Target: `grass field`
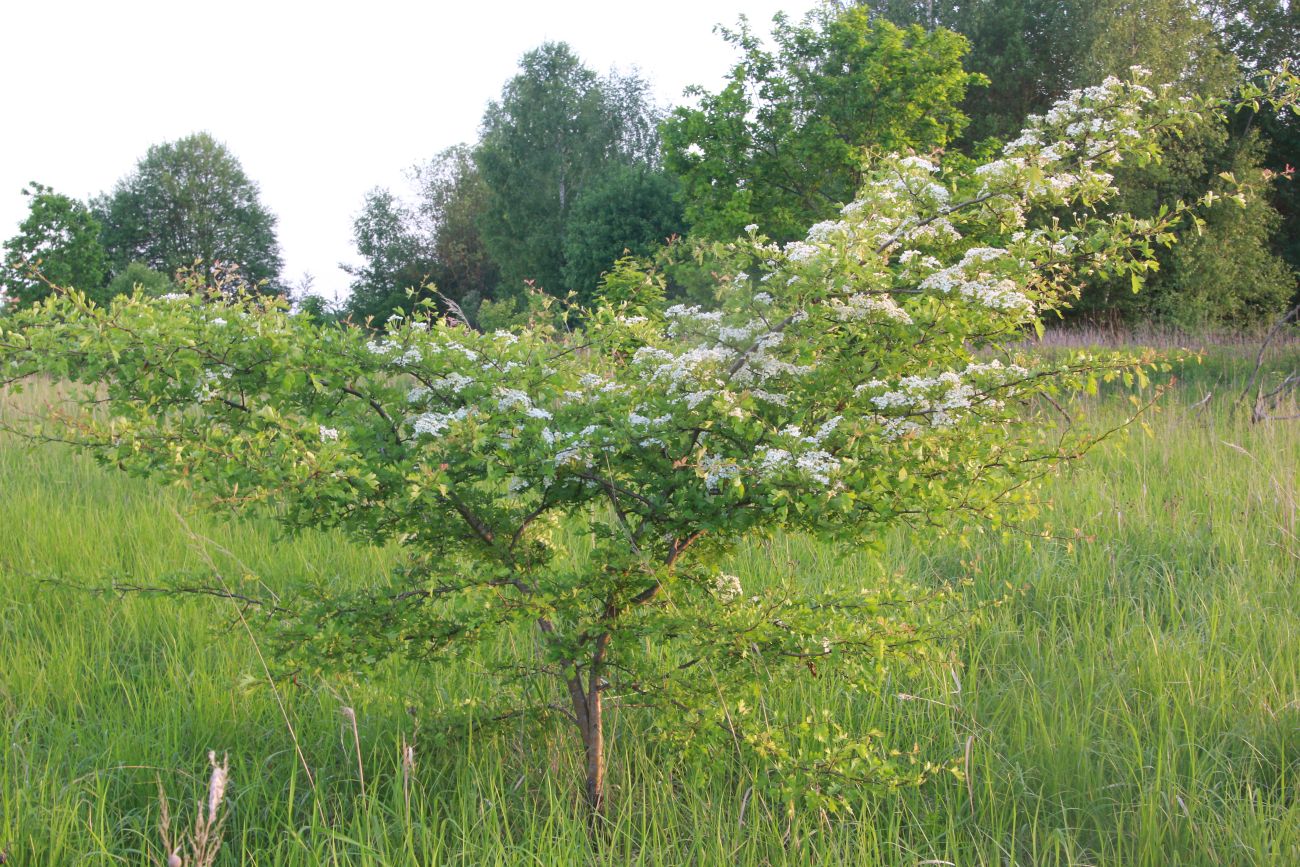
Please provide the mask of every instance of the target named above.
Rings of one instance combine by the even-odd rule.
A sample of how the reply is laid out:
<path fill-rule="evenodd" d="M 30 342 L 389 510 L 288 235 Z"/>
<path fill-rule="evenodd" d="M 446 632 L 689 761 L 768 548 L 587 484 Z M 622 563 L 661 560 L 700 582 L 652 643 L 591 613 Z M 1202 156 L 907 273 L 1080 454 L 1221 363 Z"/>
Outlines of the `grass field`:
<path fill-rule="evenodd" d="M 936 758 L 961 758 L 969 777 L 859 800 L 852 816 L 786 818 L 783 807 L 754 796 L 744 767 L 677 761 L 640 741 L 634 716 L 615 719 L 610 829 L 593 843 L 582 812 L 573 741 L 569 731 L 472 734 L 461 746 L 435 748 L 427 712 L 483 688 L 473 666 L 433 672 L 385 664 L 364 687 L 267 681 L 257 647 L 228 600 L 92 593 L 114 580 L 150 584 L 175 575 L 256 574 L 259 593 L 305 579 L 358 583 L 384 582 L 393 552 L 360 548 L 328 535 L 281 540 L 268 524 L 228 523 L 193 512 L 178 494 L 107 471 L 61 447 L 0 441 L 0 846 L 17 865 L 146 864 L 157 839 L 159 779 L 172 796 L 172 812 L 187 822 L 205 787 L 208 749 L 231 755 L 230 815 L 220 864 L 691 865 L 829 864 L 1082 865 L 1300 865 L 1300 422 L 1251 427 L 1227 411 L 1245 369 L 1244 350 L 1222 350 L 1202 365 L 1188 364 L 1143 433 L 1111 442 L 1049 485 L 1051 526 L 1074 542 L 979 536 L 972 547 L 899 533 L 890 540 L 883 564 L 794 538 L 741 553 L 735 569 L 749 581 L 774 580 L 790 569 L 809 582 L 861 582 L 884 567 L 933 583 L 968 577 L 971 603 L 1004 600 L 952 646 L 957 664 L 875 696 L 842 694 L 827 678 L 772 685 L 768 702 L 832 711 L 848 726 L 882 729 L 889 741 Z M 1095 422 L 1119 416 L 1119 400 L 1101 397 L 1084 408 Z M 415 776 L 404 786 L 399 754 L 404 739 L 416 745 Z M 359 757 L 343 706 L 355 708 Z"/>

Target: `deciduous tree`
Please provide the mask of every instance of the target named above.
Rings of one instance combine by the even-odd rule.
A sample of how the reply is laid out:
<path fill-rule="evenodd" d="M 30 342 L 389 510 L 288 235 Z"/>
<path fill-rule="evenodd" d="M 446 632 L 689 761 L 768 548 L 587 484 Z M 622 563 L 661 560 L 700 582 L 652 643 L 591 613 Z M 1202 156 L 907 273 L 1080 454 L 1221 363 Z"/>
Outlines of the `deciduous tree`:
<path fill-rule="evenodd" d="M 503 298 L 518 294 L 527 283 L 561 296 L 569 289 L 565 277 L 565 234 L 571 211 L 585 189 L 613 164 L 650 165 L 655 160 L 657 115 L 644 80 L 635 75 L 601 77 L 586 67 L 565 43 L 547 43 L 523 56 L 519 73 L 506 84 L 499 100 L 490 104 L 483 119 L 481 139 L 474 156 L 488 193 L 488 205 L 482 220 L 483 236 L 492 259 L 500 266 Z"/>
<path fill-rule="evenodd" d="M 120 180 L 112 193 L 99 197 L 93 206 L 104 227 L 103 241 L 114 269 L 124 269 L 129 262 L 137 261 L 170 276 L 197 263 L 208 274 L 217 262 L 235 263 L 251 286 L 280 292 L 281 256 L 275 232 L 276 218 L 260 201 L 258 188 L 226 146 L 205 132 L 151 147 L 132 173 Z"/>
<path fill-rule="evenodd" d="M 1180 202 L 1153 219 L 1091 210 L 1117 196 L 1114 165 L 1157 158 L 1162 141 L 1220 106 L 1138 80 L 1110 80 L 1065 97 L 992 159 L 975 166 L 902 153 L 878 160 L 843 213 L 784 245 L 753 230 L 731 246 L 713 307 L 658 304 L 655 288 L 622 274 L 607 296 L 632 301 L 585 310 L 584 327 L 478 332 L 427 308 L 394 324 L 381 339 L 365 328 L 317 325 L 273 298 L 136 297 L 105 312 L 73 294 L 17 315 L 0 330 L 0 363 L 9 379 L 54 375 L 85 384 L 86 414 L 67 419 L 65 434 L 117 467 L 183 482 L 224 511 L 266 504 L 287 529 L 338 527 L 369 543 L 392 542 L 409 554 L 404 573 L 352 594 L 313 587 L 277 598 L 264 619 L 286 664 L 299 673 L 364 670 L 393 654 L 432 664 L 481 663 L 482 688 L 445 706 L 480 727 L 502 719 L 553 718 L 570 724 L 589 808 L 602 812 L 611 739 L 639 736 L 746 762 L 757 785 L 792 809 L 834 810 L 866 794 L 961 769 L 951 742 L 902 750 L 847 717 L 815 717 L 761 705 L 769 678 L 833 678 L 845 694 L 899 688 L 915 670 L 941 658 L 951 588 L 875 574 L 853 587 L 820 588 L 796 572 L 781 584 L 759 585 L 727 558 L 743 540 L 804 532 L 860 548 L 906 522 L 938 532 L 967 520 L 1019 520 L 1032 513 L 1036 480 L 1085 452 L 1104 433 L 1051 422 L 1061 399 L 1106 379 L 1141 380 L 1151 359 L 1087 352 L 1037 358 L 1023 339 L 1071 298 L 1080 273 L 1145 274 L 1156 247 L 1195 206 Z M 1297 80 L 1283 76 L 1272 98 L 1295 101 Z"/>
<path fill-rule="evenodd" d="M 359 265 L 345 264 L 339 266 L 353 278 L 345 310 L 357 322 L 373 321 L 376 326 L 382 326 L 396 309 L 410 309 L 422 299 L 428 297 L 437 267 L 430 239 L 419 231 L 414 210 L 387 190 L 377 188 L 367 193 L 362 209 L 353 222 L 354 243 L 363 262 Z"/>
<path fill-rule="evenodd" d="M 565 260 L 564 275 L 567 285 L 577 292 L 583 303 L 589 303 L 604 274 L 625 254 L 646 258 L 671 237 L 686 231 L 682 207 L 677 198 L 677 185 L 669 175 L 649 167 L 615 164 L 594 180 L 576 200 L 565 228 L 564 245 Z"/>
<path fill-rule="evenodd" d="M 887 21 L 873 20 L 865 9 L 826 5 L 797 25 L 777 15 L 770 50 L 743 18 L 737 30 L 723 30 L 724 38 L 742 53 L 725 88 L 715 94 L 695 87 L 699 107 L 677 107 L 663 127 L 666 167 L 681 178 L 687 218 L 695 234 L 714 239 L 732 237 L 752 222 L 772 237 L 787 241 L 799 236 L 808 224 L 832 215 L 856 194 L 869 155 L 911 149 L 925 152 L 948 145 L 964 128 L 967 118 L 958 108 L 968 88 L 980 80 L 961 68 L 967 40 L 951 31 L 898 27 Z"/>
<path fill-rule="evenodd" d="M 108 297 L 104 285 L 107 272 L 107 260 L 99 238 L 101 226 L 83 203 L 54 191 L 47 186 L 32 181 L 22 192 L 30 199 L 28 215 L 19 226 L 19 233 L 4 243 L 3 273 L 0 277 L 0 289 L 18 305 L 27 305 L 46 297 L 54 286 L 79 289 L 93 299 L 102 303 Z"/>

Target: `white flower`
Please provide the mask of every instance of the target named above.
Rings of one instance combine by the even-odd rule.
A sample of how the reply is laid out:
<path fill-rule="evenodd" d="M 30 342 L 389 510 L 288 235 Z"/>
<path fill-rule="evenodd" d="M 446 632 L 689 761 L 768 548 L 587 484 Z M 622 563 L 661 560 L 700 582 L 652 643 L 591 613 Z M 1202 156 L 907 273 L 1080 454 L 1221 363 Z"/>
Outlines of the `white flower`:
<path fill-rule="evenodd" d="M 339 437 L 339 431 L 336 429 L 328 427 L 324 425 L 319 425 L 319 437 L 322 442 L 336 441 Z"/>
<path fill-rule="evenodd" d="M 798 241 L 789 243 L 785 247 L 785 252 L 787 257 L 790 261 L 799 262 L 807 261 L 815 256 L 819 252 L 819 248 L 814 245 Z"/>
<path fill-rule="evenodd" d="M 473 383 L 472 378 L 454 371 L 443 374 L 442 379 L 451 389 L 455 393 L 459 393 L 467 386 Z"/>
<path fill-rule="evenodd" d="M 719 491 L 721 482 L 739 476 L 741 468 L 733 461 L 712 455 L 705 455 L 700 461 L 700 469 L 704 471 L 704 478 L 706 487 L 710 492 L 715 493 Z"/>
<path fill-rule="evenodd" d="M 564 448 L 557 453 L 554 459 L 554 463 L 558 467 L 573 463 L 578 464 L 589 465 L 590 462 L 584 456 L 582 446 L 575 445 Z"/>
<path fill-rule="evenodd" d="M 938 171 L 938 166 L 929 160 L 918 156 L 908 156 L 899 161 L 899 165 L 906 168 L 914 168 L 933 173 Z"/>
<path fill-rule="evenodd" d="M 827 242 L 836 236 L 848 232 L 848 225 L 841 221 L 831 221 L 827 220 L 815 224 L 807 231 L 807 240 L 811 243 Z M 789 256 L 789 246 L 786 252 Z"/>
<path fill-rule="evenodd" d="M 468 407 L 462 407 L 449 413 L 425 413 L 412 419 L 412 427 L 416 434 L 425 434 L 436 436 L 442 433 L 454 422 L 464 420 L 472 410 Z"/>
<path fill-rule="evenodd" d="M 843 300 L 832 298 L 831 307 L 835 316 L 842 321 L 862 319 L 873 314 L 905 324 L 912 324 L 913 321 L 908 313 L 899 306 L 891 296 L 857 293 Z"/>
<path fill-rule="evenodd" d="M 743 587 L 739 576 L 720 573 L 715 578 L 713 584 L 713 591 L 720 601 L 727 603 L 743 595 Z"/>
<path fill-rule="evenodd" d="M 840 461 L 828 452 L 818 450 L 807 452 L 798 456 L 796 460 L 796 468 L 823 486 L 829 486 L 831 482 L 830 475 L 840 467 Z"/>
<path fill-rule="evenodd" d="M 759 227 L 757 223 L 752 223 L 745 226 L 744 230 L 747 234 L 750 233 L 756 232 Z"/>
<path fill-rule="evenodd" d="M 525 392 L 515 389 L 497 388 L 498 398 L 498 407 L 503 410 L 518 409 L 528 410 L 532 408 L 532 400 Z"/>
<path fill-rule="evenodd" d="M 835 416 L 820 426 L 816 433 L 804 439 L 806 441 L 813 444 L 819 444 L 836 429 L 843 418 L 842 416 Z"/>
<path fill-rule="evenodd" d="M 702 390 L 686 394 L 684 399 L 688 407 L 692 409 L 712 397 L 715 392 L 712 390 Z"/>

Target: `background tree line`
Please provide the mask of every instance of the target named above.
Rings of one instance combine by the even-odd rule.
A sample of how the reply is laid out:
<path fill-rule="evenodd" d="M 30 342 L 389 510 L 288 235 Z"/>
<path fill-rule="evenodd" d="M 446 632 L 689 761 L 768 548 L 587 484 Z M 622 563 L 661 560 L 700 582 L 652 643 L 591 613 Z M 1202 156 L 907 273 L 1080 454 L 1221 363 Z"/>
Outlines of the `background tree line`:
<path fill-rule="evenodd" d="M 5 244 L 0 290 L 23 305 L 47 296 L 51 284 L 76 287 L 101 303 L 140 284 L 153 293 L 167 292 L 177 271 L 196 268 L 207 274 L 219 262 L 238 264 L 243 281 L 251 288 L 282 293 L 281 256 L 275 232 L 276 218 L 259 200 L 259 190 L 230 151 L 208 133 L 198 133 L 179 140 L 154 146 L 111 191 L 83 203 L 34 181 L 22 192 L 31 199 L 28 215 L 16 235 Z"/>
<path fill-rule="evenodd" d="M 1063 93 L 1139 64 L 1196 94 L 1227 94 L 1256 71 L 1298 56 L 1300 19 L 1290 0 L 883 0 L 873 3 L 825 3 L 798 22 L 779 15 L 767 40 L 746 21 L 720 32 L 738 57 L 719 91 L 693 88 L 693 103 L 666 110 L 653 102 L 648 81 L 637 73 L 598 75 L 564 43 L 547 43 L 528 53 L 483 115 L 478 141 L 449 148 L 410 170 L 408 191 L 371 190 L 352 225 L 360 265 L 347 266 L 352 292 L 339 311 L 309 298 L 311 312 L 382 324 L 394 310 L 437 293 L 483 328 L 498 327 L 528 314 L 530 290 L 591 300 L 616 262 L 628 255 L 656 262 L 669 295 L 689 296 L 707 262 L 702 251 L 753 226 L 778 241 L 790 241 L 852 199 L 865 165 L 887 151 L 944 152 L 947 161 L 991 152 Z M 1162 164 L 1122 169 L 1128 196 L 1115 207 L 1148 216 L 1219 181 L 1222 172 L 1250 181 L 1260 194 L 1243 206 L 1225 201 L 1167 252 L 1144 293 L 1135 296 L 1129 282 L 1092 278 L 1071 315 L 1112 320 L 1156 319 L 1188 327 L 1252 325 L 1275 314 L 1295 296 L 1300 256 L 1300 199 L 1287 171 L 1300 155 L 1300 125 L 1295 117 L 1259 113 L 1205 124 L 1174 143 Z M 162 292 L 177 268 L 223 260 L 238 262 L 250 285 L 285 292 L 273 217 L 233 156 L 207 133 L 154 147 L 113 191 L 84 204 L 33 184 L 30 217 L 6 247 L 6 293 L 25 303 L 47 291 L 25 265 L 38 261 L 48 280 L 80 286 L 102 300 L 141 282 Z"/>

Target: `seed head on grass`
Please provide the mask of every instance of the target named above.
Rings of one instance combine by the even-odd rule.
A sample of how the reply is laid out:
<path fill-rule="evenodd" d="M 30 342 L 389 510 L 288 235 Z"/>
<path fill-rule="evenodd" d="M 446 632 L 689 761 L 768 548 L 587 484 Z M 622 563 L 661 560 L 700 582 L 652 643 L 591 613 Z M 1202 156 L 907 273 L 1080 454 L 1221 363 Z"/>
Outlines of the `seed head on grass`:
<path fill-rule="evenodd" d="M 211 769 L 206 804 L 200 802 L 196 812 L 194 830 L 187 840 L 178 840 L 172 837 L 169 802 L 165 789 L 159 779 L 159 832 L 165 857 L 161 862 L 166 867 L 185 867 L 187 854 L 190 867 L 212 867 L 222 842 L 221 834 L 226 815 L 221 810 L 225 798 L 229 777 L 228 757 L 224 755 L 219 764 L 214 751 L 209 751 L 208 756 Z"/>
<path fill-rule="evenodd" d="M 366 795 L 366 786 L 358 726 L 355 711 L 351 706 L 341 706 L 341 714 L 350 727 L 352 732 L 362 797 Z"/>
<path fill-rule="evenodd" d="M 228 758 L 223 756 L 221 764 L 217 763 L 214 751 L 209 751 L 209 759 L 212 769 L 209 785 L 209 792 L 207 806 L 207 823 L 210 825 L 216 821 L 217 813 L 224 798 L 228 777 Z"/>

